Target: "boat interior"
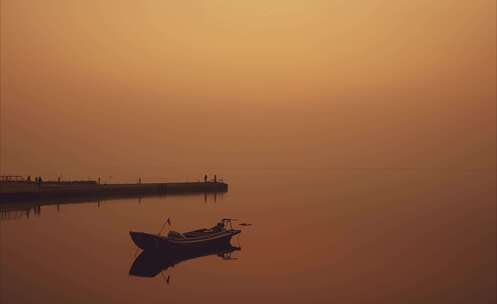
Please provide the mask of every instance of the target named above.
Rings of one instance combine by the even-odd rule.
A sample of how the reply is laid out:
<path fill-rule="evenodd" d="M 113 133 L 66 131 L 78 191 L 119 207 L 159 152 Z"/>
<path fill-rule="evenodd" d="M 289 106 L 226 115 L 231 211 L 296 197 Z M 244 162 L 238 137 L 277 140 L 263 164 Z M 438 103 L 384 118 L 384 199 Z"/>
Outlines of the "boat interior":
<path fill-rule="evenodd" d="M 207 228 L 195 230 L 189 232 L 181 233 L 174 231 L 169 231 L 168 235 L 166 235 L 170 238 L 183 238 L 200 237 L 205 235 L 209 235 L 215 233 L 225 230 L 225 224 L 222 222 L 220 222 L 214 226 L 210 228 Z"/>

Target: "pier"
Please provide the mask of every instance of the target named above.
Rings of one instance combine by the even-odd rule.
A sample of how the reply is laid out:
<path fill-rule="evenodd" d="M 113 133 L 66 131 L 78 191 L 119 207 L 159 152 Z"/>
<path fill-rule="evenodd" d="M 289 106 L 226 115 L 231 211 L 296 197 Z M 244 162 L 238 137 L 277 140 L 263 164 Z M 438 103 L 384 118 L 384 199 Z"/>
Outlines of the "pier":
<path fill-rule="evenodd" d="M 144 183 L 122 184 L 100 184 L 94 181 L 82 182 L 45 182 L 41 183 L 29 182 L 20 182 L 13 181 L 9 182 L 0 182 L 0 204 L 5 203 L 32 201 L 47 201 L 69 199 L 100 199 L 134 197 L 142 197 L 152 195 L 183 194 L 202 193 L 223 193 L 228 191 L 228 184 L 221 182 L 208 181 L 204 182 L 187 182 L 165 183 Z"/>

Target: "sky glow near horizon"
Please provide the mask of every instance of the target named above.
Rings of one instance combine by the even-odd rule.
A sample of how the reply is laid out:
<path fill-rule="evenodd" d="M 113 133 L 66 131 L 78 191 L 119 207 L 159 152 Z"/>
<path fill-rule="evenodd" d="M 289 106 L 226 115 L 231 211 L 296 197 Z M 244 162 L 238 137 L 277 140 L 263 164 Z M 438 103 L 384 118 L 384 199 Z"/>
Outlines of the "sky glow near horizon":
<path fill-rule="evenodd" d="M 132 177 L 142 171 L 153 172 L 169 167 L 220 168 L 308 167 L 319 168 L 340 167 L 495 168 L 496 72 L 496 3 L 489 0 L 394 1 L 388 0 L 356 1 L 121 1 L 2 0 L 1 5 L 1 31 L 2 171 L 6 173 L 58 175 L 85 176 L 98 171 Z"/>

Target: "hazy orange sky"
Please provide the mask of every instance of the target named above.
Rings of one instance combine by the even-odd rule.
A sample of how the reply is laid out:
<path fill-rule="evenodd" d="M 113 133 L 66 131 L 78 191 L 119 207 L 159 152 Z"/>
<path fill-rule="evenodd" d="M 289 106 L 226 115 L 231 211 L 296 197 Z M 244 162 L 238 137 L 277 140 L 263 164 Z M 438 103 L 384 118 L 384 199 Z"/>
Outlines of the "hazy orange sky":
<path fill-rule="evenodd" d="M 1 173 L 81 177 L 101 175 L 132 176 L 140 175 L 159 176 L 171 168 L 222 170 L 232 168 L 386 168 L 496 168 L 496 0 L 437 0 L 299 1 L 285 0 L 219 1 L 33 0 L 1 0 Z"/>

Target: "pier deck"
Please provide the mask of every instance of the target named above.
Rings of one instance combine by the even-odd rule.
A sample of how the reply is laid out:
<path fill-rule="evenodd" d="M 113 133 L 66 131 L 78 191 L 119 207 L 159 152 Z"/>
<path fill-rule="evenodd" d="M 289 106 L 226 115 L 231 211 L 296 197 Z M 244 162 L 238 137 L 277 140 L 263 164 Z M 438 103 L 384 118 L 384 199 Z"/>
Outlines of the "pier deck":
<path fill-rule="evenodd" d="M 52 199 L 77 198 L 90 197 L 88 198 L 115 196 L 140 196 L 164 194 L 212 193 L 214 192 L 222 193 L 228 191 L 228 184 L 221 182 L 189 182 L 167 183 L 150 183 L 128 184 L 108 184 L 86 183 L 43 183 L 39 184 L 33 183 L 12 183 L 0 183 L 0 203 L 9 203 L 19 201 L 32 201 Z"/>

